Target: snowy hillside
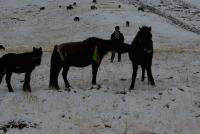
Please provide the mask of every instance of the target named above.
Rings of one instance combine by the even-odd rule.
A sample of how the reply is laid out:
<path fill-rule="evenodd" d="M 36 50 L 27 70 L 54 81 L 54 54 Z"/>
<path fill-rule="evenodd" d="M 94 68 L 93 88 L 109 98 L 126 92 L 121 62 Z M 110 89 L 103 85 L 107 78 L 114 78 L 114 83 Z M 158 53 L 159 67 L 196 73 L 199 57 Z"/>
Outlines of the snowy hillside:
<path fill-rule="evenodd" d="M 31 82 L 32 92 L 27 94 L 22 91 L 22 81 L 24 78 L 24 74 L 13 74 L 12 79 L 12 85 L 14 89 L 15 93 L 9 93 L 4 79 L 0 87 L 0 133 L 4 133 L 6 128 L 6 134 L 113 134 L 199 134 L 200 130 L 200 61 L 200 39 L 198 34 L 186 30 L 172 23 L 167 19 L 147 11 L 147 12 L 138 11 L 138 6 L 129 4 L 127 0 L 97 0 L 97 10 L 91 10 L 92 0 L 76 0 L 77 6 L 72 10 L 66 10 L 66 6 L 73 4 L 74 0 L 0 0 L 0 45 L 4 45 L 6 50 L 0 52 L 2 55 L 9 52 L 16 52 L 31 51 L 33 46 L 42 46 L 45 51 L 42 60 L 42 64 L 33 71 Z M 138 30 L 139 26 L 146 25 L 152 27 L 152 31 L 155 51 L 152 68 L 153 75 L 156 83 L 156 87 L 149 86 L 147 80 L 144 83 L 140 81 L 141 69 L 139 70 L 134 91 L 123 94 L 124 91 L 128 91 L 131 82 L 132 68 L 127 54 L 122 55 L 122 62 L 120 63 L 115 59 L 115 63 L 110 63 L 110 53 L 104 58 L 99 70 L 97 78 L 97 83 L 101 85 L 100 89 L 88 90 L 91 86 L 91 67 L 79 68 L 70 68 L 68 77 L 73 89 L 71 92 L 64 91 L 64 83 L 60 75 L 59 79 L 60 91 L 48 90 L 49 76 L 49 68 L 51 52 L 53 46 L 64 42 L 79 41 L 91 36 L 96 36 L 102 38 L 109 39 L 116 25 L 120 26 L 125 38 L 125 43 L 131 43 Z M 198 21 L 192 17 L 190 21 L 189 20 L 183 22 L 198 29 L 199 25 Z M 194 5 L 195 10 L 200 7 L 198 0 L 191 0 L 189 4 Z M 23 127 L 23 129 L 13 128 L 8 128 L 17 122 L 17 126 Z M 80 22 L 74 22 L 74 16 L 80 17 Z M 130 27 L 125 26 L 126 20 L 130 21 Z M 46 8 L 40 11 L 41 6 Z M 151 6 L 152 3 L 145 3 Z M 120 3 L 121 8 L 117 8 Z M 171 12 L 175 17 L 177 15 Z M 23 123 L 27 125 L 19 125 Z"/>
<path fill-rule="evenodd" d="M 139 0 L 141 1 L 135 0 L 122 0 L 128 3 L 139 5 L 141 5 L 147 9 L 151 12 L 152 12 L 168 19 L 174 23 L 174 24 L 178 25 L 187 30 L 190 31 L 194 32 L 200 35 L 200 29 L 199 25 L 200 17 L 200 8 L 198 3 L 196 0 L 195 2 L 191 1 L 190 2 L 182 0 L 150 0 L 152 1 L 146 0 Z"/>

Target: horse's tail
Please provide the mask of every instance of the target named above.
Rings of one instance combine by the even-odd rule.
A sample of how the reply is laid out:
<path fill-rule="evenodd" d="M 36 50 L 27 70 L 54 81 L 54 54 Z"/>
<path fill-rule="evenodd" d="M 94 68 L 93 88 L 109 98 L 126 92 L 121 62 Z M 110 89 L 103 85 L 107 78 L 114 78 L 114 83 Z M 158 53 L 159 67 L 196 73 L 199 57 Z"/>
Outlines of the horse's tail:
<path fill-rule="evenodd" d="M 60 71 L 62 67 L 62 61 L 60 55 L 58 51 L 58 46 L 56 45 L 55 44 L 54 49 L 51 56 L 50 71 L 50 75 L 49 88 L 59 89 L 58 82 L 58 76 Z"/>
<path fill-rule="evenodd" d="M 0 58 L 0 85 L 1 83 L 3 78 L 5 74 L 5 68 L 2 58 Z"/>

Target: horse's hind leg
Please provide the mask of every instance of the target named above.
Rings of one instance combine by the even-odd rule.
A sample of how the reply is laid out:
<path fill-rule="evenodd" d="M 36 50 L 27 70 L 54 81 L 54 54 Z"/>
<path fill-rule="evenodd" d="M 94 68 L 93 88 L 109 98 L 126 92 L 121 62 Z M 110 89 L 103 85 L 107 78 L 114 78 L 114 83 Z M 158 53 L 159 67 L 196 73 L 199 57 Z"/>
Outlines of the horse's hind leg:
<path fill-rule="evenodd" d="M 65 83 L 65 87 L 68 88 L 70 87 L 69 83 L 67 79 L 67 75 L 69 70 L 69 66 L 68 65 L 63 67 L 63 72 L 62 73 L 63 79 Z"/>
<path fill-rule="evenodd" d="M 133 69 L 132 80 L 131 85 L 129 90 L 134 90 L 134 87 L 137 74 L 138 66 L 139 65 L 133 65 Z"/>
<path fill-rule="evenodd" d="M 144 81 L 145 79 L 145 66 L 143 65 L 141 66 L 142 70 L 142 74 L 141 81 Z"/>
<path fill-rule="evenodd" d="M 29 72 L 25 74 L 25 81 L 23 87 L 23 91 L 24 91 L 27 92 L 25 91 L 31 92 L 30 84 L 30 80 L 31 76 L 30 78 L 31 73 Z"/>
<path fill-rule="evenodd" d="M 11 72 L 7 72 L 6 75 L 6 81 L 8 88 L 9 92 L 13 92 L 13 89 L 10 82 L 12 73 Z"/>
<path fill-rule="evenodd" d="M 3 73 L 0 73 L 0 85 L 2 81 L 5 74 L 6 73 L 1 72 Z"/>
<path fill-rule="evenodd" d="M 151 67 L 149 66 L 148 65 L 147 70 L 148 80 L 152 83 L 150 84 L 154 86 L 155 84 L 154 79 L 152 75 Z"/>

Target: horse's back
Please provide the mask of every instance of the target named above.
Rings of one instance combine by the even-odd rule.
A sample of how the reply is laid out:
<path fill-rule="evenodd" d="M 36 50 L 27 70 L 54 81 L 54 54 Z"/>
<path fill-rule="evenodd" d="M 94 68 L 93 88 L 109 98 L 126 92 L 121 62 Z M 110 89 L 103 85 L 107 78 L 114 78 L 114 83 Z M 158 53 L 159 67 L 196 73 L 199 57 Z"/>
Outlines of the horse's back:
<path fill-rule="evenodd" d="M 19 54 L 13 53 L 7 53 L 9 54 L 4 54 L 6 55 L 2 56 L 2 62 L 6 65 L 8 66 L 13 65 L 13 66 L 16 65 L 28 65 L 32 64 L 32 58 L 30 53 L 23 53 Z"/>
<path fill-rule="evenodd" d="M 87 51 L 87 47 L 85 43 L 83 42 L 72 42 L 68 43 L 64 43 L 57 46 L 57 51 L 62 55 L 76 55 L 81 53 L 85 51 Z"/>
<path fill-rule="evenodd" d="M 15 57 L 16 59 L 16 54 L 14 53 L 9 53 L 7 54 L 6 54 L 1 57 L 2 61 L 7 61 L 8 60 L 12 61 L 13 60 L 14 62 Z M 13 59 L 13 58 L 14 58 L 14 59 Z"/>

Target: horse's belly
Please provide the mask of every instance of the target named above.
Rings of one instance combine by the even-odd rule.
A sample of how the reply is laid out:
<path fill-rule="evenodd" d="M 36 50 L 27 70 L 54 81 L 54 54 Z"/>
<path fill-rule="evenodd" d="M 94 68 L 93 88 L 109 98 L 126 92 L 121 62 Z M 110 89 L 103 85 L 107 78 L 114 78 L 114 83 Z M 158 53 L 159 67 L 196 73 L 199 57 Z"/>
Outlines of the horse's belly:
<path fill-rule="evenodd" d="M 13 69 L 13 72 L 18 73 L 24 73 L 25 71 L 25 69 L 23 67 L 17 66 Z"/>
<path fill-rule="evenodd" d="M 87 55 L 87 58 L 84 54 L 83 56 L 76 57 L 70 58 L 72 57 L 68 58 L 67 63 L 68 61 L 70 65 L 73 66 L 80 67 L 84 67 L 90 65 L 92 62 L 92 58 L 88 57 Z"/>
<path fill-rule="evenodd" d="M 90 65 L 92 63 L 90 62 L 71 62 L 70 64 L 71 66 L 80 67 L 85 67 Z"/>

